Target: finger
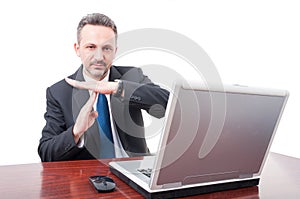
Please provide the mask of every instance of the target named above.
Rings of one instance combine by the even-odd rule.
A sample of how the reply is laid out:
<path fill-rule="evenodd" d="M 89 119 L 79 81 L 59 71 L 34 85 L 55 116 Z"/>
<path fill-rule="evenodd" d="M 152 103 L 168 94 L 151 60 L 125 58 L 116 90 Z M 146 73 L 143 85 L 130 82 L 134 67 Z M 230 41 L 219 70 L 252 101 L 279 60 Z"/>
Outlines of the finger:
<path fill-rule="evenodd" d="M 77 87 L 76 81 L 77 83 L 77 81 L 69 78 L 67 77 L 66 76 L 65 80 L 67 83 L 74 87 Z"/>
<path fill-rule="evenodd" d="M 87 103 L 88 107 L 91 107 L 92 108 L 95 102 L 97 97 L 97 93 L 93 92 L 92 93 Z"/>
<path fill-rule="evenodd" d="M 91 120 L 92 119 L 96 119 L 98 116 L 98 112 L 96 111 L 94 111 L 90 113 Z"/>
<path fill-rule="evenodd" d="M 89 89 L 86 87 L 89 87 L 85 84 L 88 82 L 82 82 L 72 79 L 71 79 L 67 77 L 66 76 L 65 80 L 67 83 L 76 88 L 83 89 Z"/>
<path fill-rule="evenodd" d="M 94 111 L 90 113 L 88 123 L 88 127 L 92 126 L 98 116 L 98 112 L 96 111 Z"/>
<path fill-rule="evenodd" d="M 71 79 L 66 77 L 65 80 L 67 83 L 76 88 L 83 89 L 91 90 L 94 91 L 99 92 L 97 88 L 99 87 L 100 82 L 95 82 L 91 81 L 87 82 L 83 81 L 83 82 Z"/>
<path fill-rule="evenodd" d="M 91 92 L 93 93 L 91 94 L 89 99 L 88 99 L 86 103 L 82 108 L 82 112 L 83 110 L 85 114 L 88 114 L 92 111 L 93 107 L 94 104 L 96 100 L 96 96 L 97 96 L 95 92 Z"/>

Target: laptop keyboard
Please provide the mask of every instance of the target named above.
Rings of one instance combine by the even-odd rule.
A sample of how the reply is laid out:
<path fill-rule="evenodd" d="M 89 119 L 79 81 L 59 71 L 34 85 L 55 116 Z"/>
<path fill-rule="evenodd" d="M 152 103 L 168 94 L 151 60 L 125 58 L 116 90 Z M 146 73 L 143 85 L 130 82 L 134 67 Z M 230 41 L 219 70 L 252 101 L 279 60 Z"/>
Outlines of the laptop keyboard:
<path fill-rule="evenodd" d="M 152 171 L 152 169 L 150 168 L 146 168 L 148 169 L 137 169 L 137 170 L 146 176 L 150 178 Z"/>

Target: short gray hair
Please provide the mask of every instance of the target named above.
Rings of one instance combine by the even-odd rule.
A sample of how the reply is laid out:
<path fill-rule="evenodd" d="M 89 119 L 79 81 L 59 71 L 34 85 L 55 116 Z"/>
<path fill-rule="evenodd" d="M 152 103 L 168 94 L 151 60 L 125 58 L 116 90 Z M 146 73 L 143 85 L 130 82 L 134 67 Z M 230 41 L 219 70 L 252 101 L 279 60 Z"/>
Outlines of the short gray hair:
<path fill-rule="evenodd" d="M 107 16 L 103 14 L 97 13 L 91 13 L 93 14 L 89 14 L 83 17 L 80 21 L 77 28 L 77 41 L 79 45 L 81 38 L 81 32 L 83 27 L 88 24 L 93 25 L 98 25 L 108 27 L 112 29 L 114 31 L 116 40 L 117 40 L 117 28 L 113 20 L 112 20 Z"/>

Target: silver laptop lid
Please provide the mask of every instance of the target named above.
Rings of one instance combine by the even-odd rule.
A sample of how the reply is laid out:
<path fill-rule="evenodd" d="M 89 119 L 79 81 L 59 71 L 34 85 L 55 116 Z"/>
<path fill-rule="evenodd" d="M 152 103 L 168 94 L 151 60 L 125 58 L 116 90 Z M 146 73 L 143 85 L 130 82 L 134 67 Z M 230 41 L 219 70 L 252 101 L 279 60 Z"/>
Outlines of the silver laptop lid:
<path fill-rule="evenodd" d="M 191 87 L 176 84 L 173 94 L 171 94 L 166 113 L 167 118 L 154 167 L 150 184 L 150 189 L 178 187 L 184 185 L 235 179 L 244 179 L 259 176 L 266 158 L 280 118 L 282 114 L 288 96 L 288 92 L 283 90 L 265 89 L 236 86 L 225 86 L 221 88 L 216 87 L 208 89 L 197 84 Z"/>

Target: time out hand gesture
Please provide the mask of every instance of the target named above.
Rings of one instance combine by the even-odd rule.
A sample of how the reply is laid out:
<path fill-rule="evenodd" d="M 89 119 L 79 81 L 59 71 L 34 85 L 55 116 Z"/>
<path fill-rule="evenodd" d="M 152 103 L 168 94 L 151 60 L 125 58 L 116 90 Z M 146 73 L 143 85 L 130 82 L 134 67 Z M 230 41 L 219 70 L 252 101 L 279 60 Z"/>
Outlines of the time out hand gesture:
<path fill-rule="evenodd" d="M 118 88 L 118 82 L 111 82 L 97 81 L 83 82 L 75 80 L 69 78 L 65 78 L 66 82 L 70 84 L 72 86 L 81 89 L 85 89 L 93 91 L 97 93 L 108 94 L 115 94 Z"/>
<path fill-rule="evenodd" d="M 89 99 L 80 111 L 78 116 L 74 125 L 73 132 L 75 143 L 79 143 L 78 142 L 80 138 L 87 130 L 89 128 L 92 126 L 98 116 L 98 112 L 97 111 L 93 111 L 93 106 L 96 100 L 97 94 L 97 93 L 108 94 L 115 94 L 118 88 L 118 82 L 109 82 L 97 81 L 83 82 L 75 80 L 69 78 L 65 78 L 66 82 L 68 83 L 72 86 L 81 89 L 85 89 L 93 91 Z"/>

